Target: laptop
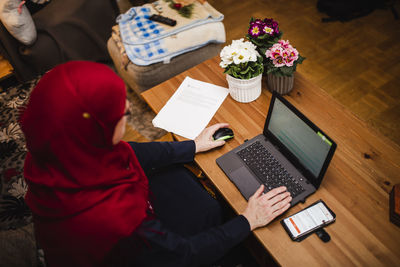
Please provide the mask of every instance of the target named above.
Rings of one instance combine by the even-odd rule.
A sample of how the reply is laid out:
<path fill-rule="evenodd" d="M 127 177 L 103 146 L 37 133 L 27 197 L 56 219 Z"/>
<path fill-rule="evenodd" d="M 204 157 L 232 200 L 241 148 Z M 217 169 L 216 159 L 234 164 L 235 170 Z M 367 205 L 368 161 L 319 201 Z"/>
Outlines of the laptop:
<path fill-rule="evenodd" d="M 283 185 L 287 187 L 292 197 L 291 206 L 296 205 L 300 201 L 304 203 L 306 198 L 315 192 L 319 187 L 337 146 L 335 142 L 278 93 L 273 92 L 264 128 L 263 133 L 251 139 L 220 157 L 216 161 L 218 165 L 236 186 L 247 200 L 254 194 L 261 184 L 265 184 L 265 192 Z"/>

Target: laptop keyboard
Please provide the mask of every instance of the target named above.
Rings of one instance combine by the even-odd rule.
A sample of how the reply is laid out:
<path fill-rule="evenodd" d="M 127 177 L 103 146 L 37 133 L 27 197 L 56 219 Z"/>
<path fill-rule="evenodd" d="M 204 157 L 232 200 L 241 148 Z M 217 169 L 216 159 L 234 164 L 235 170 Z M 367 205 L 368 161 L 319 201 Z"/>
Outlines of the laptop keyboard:
<path fill-rule="evenodd" d="M 245 163 L 257 176 L 264 184 L 267 191 L 280 186 L 286 186 L 292 197 L 293 198 L 305 191 L 298 181 L 293 178 L 291 174 L 288 173 L 274 157 L 261 143 L 257 141 L 236 153 Z"/>

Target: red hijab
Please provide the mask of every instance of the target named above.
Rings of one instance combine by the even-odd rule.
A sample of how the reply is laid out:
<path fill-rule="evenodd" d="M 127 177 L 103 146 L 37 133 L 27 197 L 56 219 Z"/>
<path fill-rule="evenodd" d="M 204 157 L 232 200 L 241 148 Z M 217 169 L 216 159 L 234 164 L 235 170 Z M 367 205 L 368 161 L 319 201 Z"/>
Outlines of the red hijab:
<path fill-rule="evenodd" d="M 50 266 L 88 266 L 99 265 L 118 241 L 132 233 L 145 218 L 148 205 L 148 184 L 147 179 L 131 147 L 122 141 L 116 145 L 112 145 L 112 138 L 116 124 L 124 114 L 126 95 L 125 84 L 108 66 L 91 62 L 75 61 L 59 65 L 44 75 L 31 94 L 27 108 L 21 117 L 21 126 L 26 138 L 28 152 L 25 162 L 24 173 L 28 186 L 26 202 L 33 212 L 36 235 Z"/>

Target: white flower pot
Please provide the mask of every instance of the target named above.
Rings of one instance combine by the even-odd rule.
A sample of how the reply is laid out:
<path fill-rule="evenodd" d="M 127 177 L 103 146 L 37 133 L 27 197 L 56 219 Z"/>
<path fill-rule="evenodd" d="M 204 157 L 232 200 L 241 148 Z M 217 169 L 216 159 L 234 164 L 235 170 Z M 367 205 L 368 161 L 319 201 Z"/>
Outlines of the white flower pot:
<path fill-rule="evenodd" d="M 294 72 L 292 76 L 277 76 L 273 74 L 269 73 L 267 77 L 267 81 L 268 89 L 271 91 L 275 91 L 279 93 L 280 94 L 288 94 L 293 88 L 294 74 Z"/>
<path fill-rule="evenodd" d="M 229 92 L 232 98 L 237 101 L 239 102 L 246 103 L 256 100 L 261 94 L 261 84 L 262 74 L 256 77 L 252 78 L 248 80 L 244 80 L 235 78 L 227 74 L 226 77 L 229 87 Z"/>

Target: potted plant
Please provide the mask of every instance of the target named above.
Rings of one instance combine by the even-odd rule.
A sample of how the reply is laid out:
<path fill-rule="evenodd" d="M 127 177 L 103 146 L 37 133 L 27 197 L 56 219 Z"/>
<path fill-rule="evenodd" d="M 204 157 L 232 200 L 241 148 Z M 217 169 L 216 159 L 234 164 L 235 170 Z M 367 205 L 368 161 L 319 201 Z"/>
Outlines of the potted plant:
<path fill-rule="evenodd" d="M 258 98 L 261 93 L 261 80 L 264 69 L 262 56 L 257 51 L 255 45 L 248 41 L 245 41 L 243 38 L 239 40 L 233 40 L 231 45 L 226 46 L 222 49 L 220 54 L 221 60 L 220 65 L 224 70 L 228 82 L 230 95 L 237 101 L 247 103 L 245 102 L 250 102 Z"/>
<path fill-rule="evenodd" d="M 305 58 L 300 55 L 296 48 L 291 45 L 288 40 L 280 40 L 276 43 L 265 52 L 265 56 L 266 60 L 265 65 L 267 76 L 267 80 L 268 88 L 273 91 L 276 91 L 281 94 L 286 94 L 290 92 L 293 87 L 294 73 L 296 70 L 297 64 L 301 64 Z"/>
<path fill-rule="evenodd" d="M 252 42 L 256 46 L 258 51 L 261 55 L 265 55 L 265 53 L 273 44 L 277 43 L 282 36 L 283 32 L 279 30 L 279 26 L 277 21 L 276 21 L 271 18 L 265 18 L 264 20 L 251 18 L 249 25 L 248 32 L 246 38 Z"/>

